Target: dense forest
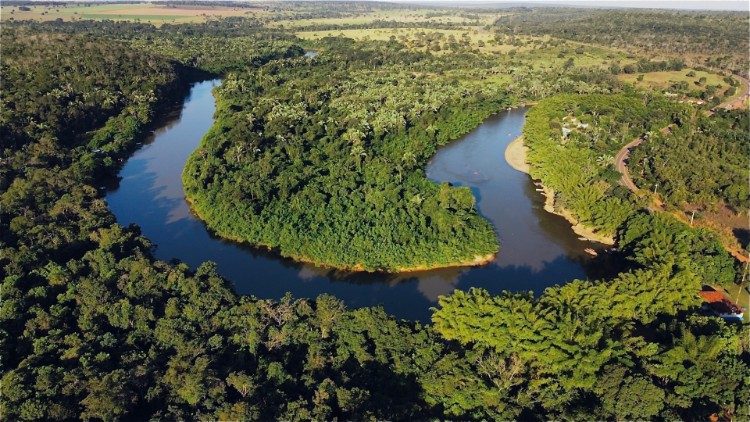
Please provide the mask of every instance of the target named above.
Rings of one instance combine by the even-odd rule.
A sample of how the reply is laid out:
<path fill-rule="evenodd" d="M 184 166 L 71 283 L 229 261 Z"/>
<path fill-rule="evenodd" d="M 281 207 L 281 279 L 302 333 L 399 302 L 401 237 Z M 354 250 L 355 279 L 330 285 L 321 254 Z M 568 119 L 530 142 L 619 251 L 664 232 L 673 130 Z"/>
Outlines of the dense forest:
<path fill-rule="evenodd" d="M 502 87 L 489 87 L 479 92 L 460 82 L 460 75 L 440 76 L 448 68 L 455 72 L 462 57 L 437 61 L 426 55 L 402 51 L 398 46 L 378 45 L 371 50 L 354 49 L 349 42 L 327 40 L 319 46 L 326 51 L 325 57 L 269 64 L 249 73 L 229 76 L 218 91 L 218 122 L 188 163 L 184 175 L 187 194 L 196 210 L 221 236 L 276 248 L 284 255 L 335 267 L 384 270 L 437 267 L 471 262 L 498 251 L 492 226 L 477 214 L 470 189 L 436 185 L 425 178 L 422 167 L 439 146 L 472 129 L 491 113 L 511 104 Z M 418 78 L 415 72 L 433 71 Z"/>
<path fill-rule="evenodd" d="M 746 120 L 739 112 L 700 117 L 693 107 L 627 90 L 598 69 L 575 66 L 531 69 L 525 66 L 535 56 L 490 58 L 476 52 L 436 56 L 406 49 L 396 41 L 376 42 L 330 39 L 314 42 L 257 30 L 257 21 L 236 19 L 220 25 L 151 25 L 104 22 L 15 23 L 2 28 L 0 148 L 0 386 L 0 415 L 7 420 L 123 419 L 321 420 L 340 419 L 575 419 L 742 420 L 750 418 L 750 348 L 748 327 L 702 313 L 696 292 L 705 284 L 731 285 L 739 278 L 737 265 L 709 230 L 692 228 L 664 213 L 649 213 L 617 183 L 610 161 L 613 152 L 631 139 L 672 125 L 675 129 L 651 140 L 707 144 L 688 159 L 671 150 L 674 160 L 710 172 L 705 154 L 747 154 Z M 466 132 L 498 108 L 557 93 L 530 110 L 525 130 L 533 176 L 542 179 L 580 219 L 618 238 L 613 254 L 624 261 L 618 274 L 601 280 L 565 280 L 536 297 L 521 292 L 492 296 L 479 288 L 442 297 L 429 324 L 394 319 L 379 308 L 347 309 L 336 297 L 260 299 L 237 295 L 210 262 L 196 268 L 154 260 L 152 244 L 134 227 L 118 226 L 97 186 L 113 174 L 170 102 L 180 98 L 191 81 L 221 73 L 216 124 L 184 172 L 198 210 L 208 214 L 207 197 L 218 212 L 205 218 L 222 233 L 222 223 L 261 244 L 277 229 L 288 254 L 306 253 L 348 264 L 366 258 L 368 268 L 402 265 L 396 253 L 420 253 L 432 260 L 446 258 L 447 246 L 433 251 L 410 240 L 414 230 L 464 254 L 496 249 L 492 227 L 474 211 L 474 197 L 465 189 L 428 183 L 421 168 L 438 147 Z M 736 182 L 731 173 L 714 184 L 671 186 L 675 201 L 740 201 L 747 193 L 726 188 Z M 360 243 L 345 256 L 324 247 L 307 251 L 306 231 L 317 227 L 320 236 L 333 225 Z M 393 243 L 379 255 L 365 256 L 367 244 L 384 236 Z M 673 177 L 660 167 L 649 167 L 641 176 L 649 182 Z M 316 58 L 302 58 L 303 47 L 325 52 Z M 669 140 L 693 125 L 702 133 Z M 498 65 L 514 62 L 512 75 L 498 71 Z M 316 215 L 324 203 L 336 214 Z M 219 44 L 206 55 L 201 49 L 214 40 Z M 740 160 L 719 164 L 732 171 Z M 456 246 L 456 239 L 476 240 Z"/>

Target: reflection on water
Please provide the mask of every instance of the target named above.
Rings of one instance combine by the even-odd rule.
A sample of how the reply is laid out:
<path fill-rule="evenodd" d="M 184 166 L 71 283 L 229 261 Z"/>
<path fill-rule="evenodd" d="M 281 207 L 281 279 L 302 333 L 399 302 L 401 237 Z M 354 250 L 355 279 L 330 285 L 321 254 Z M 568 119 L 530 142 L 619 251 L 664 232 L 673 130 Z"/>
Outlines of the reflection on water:
<path fill-rule="evenodd" d="M 232 281 L 237 292 L 264 298 L 280 298 L 288 291 L 296 297 L 314 297 L 323 293 L 330 293 L 342 299 L 351 307 L 381 305 L 389 312 L 399 317 L 426 320 L 439 295 L 447 294 L 458 288 L 481 287 L 495 293 L 505 290 L 541 292 L 545 287 L 585 276 L 584 265 L 587 258 L 582 249 L 591 245 L 580 241 L 562 218 L 543 212 L 543 199 L 527 176 L 512 169 L 504 162 L 505 146 L 521 132 L 525 110 L 512 110 L 493 116 L 466 137 L 441 149 L 426 168 L 427 176 L 434 180 L 469 186 L 477 196 L 479 209 L 496 227 L 501 245 L 501 252 L 493 263 L 481 268 L 457 268 L 401 274 L 369 274 L 343 272 L 296 263 L 266 251 L 218 239 L 207 231 L 202 222 L 192 215 L 184 199 L 180 176 L 185 162 L 213 121 L 214 103 L 211 90 L 219 81 L 208 81 L 195 84 L 181 109 L 175 110 L 172 119 L 150 137 L 142 148 L 131 157 L 121 171 L 119 186 L 108 193 L 107 200 L 121 225 L 138 224 L 156 246 L 156 256 L 163 260 L 179 259 L 194 267 L 207 260 L 216 261 L 220 273 Z"/>
<path fill-rule="evenodd" d="M 485 121 L 481 126 L 461 140 L 442 148 L 431 161 L 427 169 L 428 178 L 438 181 L 446 181 L 470 187 L 477 196 L 479 211 L 493 223 L 500 239 L 501 251 L 492 265 L 500 269 L 512 267 L 526 267 L 535 273 L 541 272 L 552 263 L 557 263 L 562 271 L 555 281 L 564 281 L 566 276 L 584 276 L 576 258 L 581 258 L 588 244 L 578 240 L 568 224 L 562 218 L 546 213 L 543 209 L 543 196 L 537 192 L 530 178 L 526 175 L 511 168 L 504 160 L 504 152 L 507 145 L 520 134 L 524 119 L 525 108 L 502 112 Z M 562 257 L 567 259 L 569 266 L 557 259 Z"/>

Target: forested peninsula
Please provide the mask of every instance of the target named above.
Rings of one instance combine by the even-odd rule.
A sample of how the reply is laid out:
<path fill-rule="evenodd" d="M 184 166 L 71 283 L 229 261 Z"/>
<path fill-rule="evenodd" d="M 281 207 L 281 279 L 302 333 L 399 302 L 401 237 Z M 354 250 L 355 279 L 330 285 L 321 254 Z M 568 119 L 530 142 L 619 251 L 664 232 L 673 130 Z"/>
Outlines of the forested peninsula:
<path fill-rule="evenodd" d="M 475 128 L 485 117 L 511 104 L 510 96 L 499 85 L 473 89 L 474 82 L 444 75 L 448 69 L 466 69 L 466 61 L 479 62 L 470 56 L 435 59 L 428 54 L 402 51 L 397 45 L 386 44 L 362 50 L 352 49 L 348 41 L 330 39 L 315 46 L 324 53 L 313 59 L 304 57 L 269 64 L 248 72 L 230 75 L 216 92 L 218 105 L 216 124 L 187 163 L 183 178 L 188 199 L 210 228 L 223 237 L 278 249 L 282 255 L 307 262 L 344 269 L 394 272 L 486 263 L 499 251 L 492 225 L 477 213 L 470 189 L 435 184 L 425 178 L 423 167 L 438 147 Z"/>

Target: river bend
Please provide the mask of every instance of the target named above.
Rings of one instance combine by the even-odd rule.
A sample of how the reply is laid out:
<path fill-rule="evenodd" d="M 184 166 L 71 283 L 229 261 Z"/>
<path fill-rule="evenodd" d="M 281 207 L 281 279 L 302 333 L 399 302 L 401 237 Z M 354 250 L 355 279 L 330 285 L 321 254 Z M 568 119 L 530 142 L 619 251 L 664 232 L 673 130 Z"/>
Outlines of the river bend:
<path fill-rule="evenodd" d="M 504 160 L 504 148 L 521 133 L 526 109 L 503 111 L 489 118 L 468 135 L 442 148 L 428 164 L 426 174 L 431 179 L 470 187 L 476 196 L 479 211 L 494 224 L 502 249 L 493 263 L 479 268 L 455 268 L 404 274 L 378 274 L 344 273 L 293 262 L 266 251 L 219 239 L 212 235 L 201 221 L 191 213 L 184 198 L 181 175 L 185 162 L 212 124 L 215 105 L 211 90 L 221 81 L 213 80 L 194 84 L 183 104 L 172 111 L 165 123 L 151 134 L 141 148 L 123 165 L 118 186 L 108 191 L 106 200 L 121 225 L 136 223 L 156 246 L 155 256 L 163 260 L 178 259 L 194 267 L 207 260 L 216 262 L 221 275 L 232 281 L 238 293 L 276 299 L 290 291 L 294 297 L 314 297 L 323 293 L 330 293 L 342 299 L 350 307 L 382 305 L 386 311 L 400 318 L 426 320 L 439 295 L 449 293 L 458 288 L 482 287 L 495 294 L 504 290 L 541 292 L 546 287 L 586 276 L 585 265 L 588 258 L 583 249 L 592 245 L 577 238 L 564 218 L 543 211 L 543 198 L 527 175 L 512 169 Z"/>

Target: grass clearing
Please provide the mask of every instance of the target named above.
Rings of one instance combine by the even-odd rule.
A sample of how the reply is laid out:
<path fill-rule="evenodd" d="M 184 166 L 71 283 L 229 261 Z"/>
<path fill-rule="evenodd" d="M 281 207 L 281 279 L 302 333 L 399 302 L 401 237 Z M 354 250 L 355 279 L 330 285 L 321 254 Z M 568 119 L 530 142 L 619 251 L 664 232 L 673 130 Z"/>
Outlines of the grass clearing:
<path fill-rule="evenodd" d="M 666 71 L 617 75 L 619 79 L 632 85 L 639 89 L 664 91 L 668 95 L 682 98 L 688 101 L 700 103 L 715 95 L 719 95 L 723 103 L 730 103 L 741 98 L 746 91 L 745 82 L 739 79 L 733 78 L 740 83 L 734 88 L 734 93 L 730 95 L 728 91 L 733 88 L 724 79 L 724 75 L 688 68 L 677 71 Z"/>
<path fill-rule="evenodd" d="M 665 71 L 644 73 L 622 74 L 618 76 L 619 79 L 632 84 L 639 88 L 653 88 L 668 89 L 672 84 L 682 82 L 687 82 L 690 86 L 695 87 L 701 78 L 706 78 L 704 85 L 719 85 L 726 86 L 727 84 L 723 80 L 723 76 L 713 73 L 685 68 L 679 71 Z M 643 75 L 642 80 L 638 81 L 639 75 Z"/>
<path fill-rule="evenodd" d="M 581 45 L 569 42 L 564 45 L 554 47 L 532 50 L 525 53 L 521 56 L 535 68 L 546 68 L 550 69 L 562 66 L 572 58 L 573 66 L 582 67 L 592 67 L 607 68 L 612 62 L 627 63 L 634 61 L 627 58 L 625 54 L 616 50 L 612 50 L 588 45 Z M 583 46 L 583 52 L 578 53 L 574 50 L 579 46 Z"/>
<path fill-rule="evenodd" d="M 61 19 L 65 21 L 86 20 L 114 20 L 147 22 L 156 25 L 167 23 L 203 22 L 209 19 L 236 16 L 253 16 L 256 10 L 252 8 L 225 7 L 221 6 L 199 6 L 179 5 L 171 6 L 144 3 L 138 4 L 120 3 L 122 4 L 53 5 L 26 6 L 27 10 L 22 10 L 20 6 L 3 6 L 0 10 L 1 21 L 14 20 L 28 20 L 47 21 Z"/>
<path fill-rule="evenodd" d="M 663 91 L 683 98 L 691 97 L 693 102 L 697 98 L 704 98 L 718 94 L 725 96 L 731 88 L 721 74 L 686 68 L 681 70 L 658 72 L 623 74 L 617 76 L 621 81 L 626 82 L 640 89 Z M 735 78 L 739 83 L 734 93 L 724 100 L 730 102 L 741 97 L 745 91 L 744 82 Z"/>
<path fill-rule="evenodd" d="M 392 21 L 406 23 L 412 23 L 419 22 L 441 24 L 456 24 L 468 26 L 479 26 L 490 25 L 504 13 L 476 13 L 472 14 L 462 13 L 455 13 L 451 11 L 441 11 L 429 9 L 416 9 L 414 10 L 387 10 L 356 14 L 351 16 L 335 18 L 291 19 L 284 19 L 271 23 L 270 26 L 282 26 L 286 28 L 303 28 L 316 25 L 357 25 L 368 24 L 378 21 Z"/>
<path fill-rule="evenodd" d="M 345 37 L 360 41 L 365 40 L 387 41 L 393 39 L 415 50 L 428 51 L 438 55 L 457 51 L 468 50 L 488 54 L 501 55 L 513 54 L 516 59 L 524 62 L 537 69 L 546 69 L 559 68 L 572 58 L 574 66 L 606 68 L 613 63 L 627 64 L 635 61 L 621 51 L 567 41 L 554 39 L 548 36 L 516 36 L 501 34 L 476 26 L 457 29 L 410 28 L 377 28 L 310 31 L 298 31 L 294 34 L 303 39 L 316 40 L 326 37 Z"/>

